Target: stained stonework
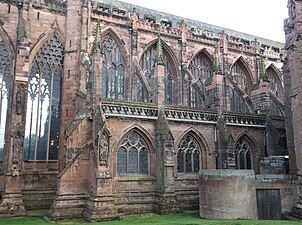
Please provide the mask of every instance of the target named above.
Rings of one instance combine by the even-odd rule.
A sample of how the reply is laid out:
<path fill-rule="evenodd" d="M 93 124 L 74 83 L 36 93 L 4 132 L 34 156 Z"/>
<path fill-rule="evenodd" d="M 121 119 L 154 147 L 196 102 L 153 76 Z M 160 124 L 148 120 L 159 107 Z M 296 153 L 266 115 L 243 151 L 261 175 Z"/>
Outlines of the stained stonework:
<path fill-rule="evenodd" d="M 256 174 L 274 171 L 273 162 L 261 163 L 278 155 L 289 156 L 290 171 L 295 174 L 299 153 L 293 151 L 293 146 L 299 144 L 295 138 L 297 122 L 284 131 L 290 117 L 283 117 L 287 109 L 299 106 L 299 89 L 293 86 L 298 80 L 291 80 L 292 89 L 284 91 L 282 81 L 288 87 L 291 72 L 297 69 L 293 63 L 296 56 L 289 56 L 284 79 L 282 69 L 284 44 L 277 42 L 163 13 L 118 1 L 102 0 L 48 0 L 24 1 L 23 8 L 14 2 L 0 1 L 0 88 L 4 101 L 0 102 L 1 115 L 0 124 L 0 216 L 24 215 L 26 209 L 50 209 L 48 216 L 53 220 L 80 217 L 90 221 L 112 220 L 127 215 L 150 213 L 164 214 L 199 209 L 198 171 L 210 169 L 252 169 Z M 287 213 L 294 204 L 296 181 L 293 176 L 285 176 L 278 188 L 288 187 L 286 181 L 293 184 L 291 194 L 281 190 L 283 211 Z M 297 42 L 287 45 L 290 53 L 296 54 L 299 36 L 296 32 L 288 38 Z M 12 212 L 6 212 L 5 206 L 16 205 Z M 300 17 L 291 6 L 291 13 L 296 18 Z M 293 110 L 291 114 L 295 120 L 299 119 Z M 289 30 L 294 28 L 293 23 L 289 23 Z M 15 31 L 19 23 L 19 32 Z M 264 185 L 264 189 L 272 188 Z"/>
<path fill-rule="evenodd" d="M 302 19 L 300 12 L 302 8 L 302 2 L 300 1 L 289 0 L 288 3 L 289 14 L 289 18 L 285 22 L 284 28 L 286 37 L 286 43 L 285 47 L 287 51 L 287 57 L 286 64 L 284 65 L 286 73 L 286 77 L 288 80 L 285 87 L 286 89 L 286 96 L 287 104 L 290 108 L 286 111 L 287 113 L 287 117 L 291 119 L 291 122 L 287 124 L 287 131 L 292 135 L 289 139 L 289 144 L 294 150 L 291 154 L 295 154 L 296 160 L 295 164 L 296 168 L 291 169 L 296 172 L 297 170 L 299 191 L 298 194 L 299 195 L 297 203 L 293 211 L 296 216 L 302 217 L 302 208 L 301 199 L 302 181 L 301 177 L 302 171 L 301 163 L 302 153 L 302 148 L 301 129 L 300 122 L 302 118 L 302 98 L 301 91 L 302 87 L 301 70 L 300 62 L 302 45 L 301 33 L 302 31 L 300 23 Z"/>

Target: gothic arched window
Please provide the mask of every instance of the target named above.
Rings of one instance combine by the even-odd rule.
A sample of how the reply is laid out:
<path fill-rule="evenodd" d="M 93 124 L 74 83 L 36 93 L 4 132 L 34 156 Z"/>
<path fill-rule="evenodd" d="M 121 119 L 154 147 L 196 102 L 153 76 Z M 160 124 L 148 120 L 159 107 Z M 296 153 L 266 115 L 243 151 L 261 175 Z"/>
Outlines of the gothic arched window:
<path fill-rule="evenodd" d="M 201 159 L 201 150 L 198 143 L 191 134 L 187 134 L 182 140 L 178 148 L 177 159 L 177 169 L 178 173 L 195 173 L 199 171 L 201 167 L 200 163 Z"/>
<path fill-rule="evenodd" d="M 252 162 L 251 151 L 251 147 L 249 143 L 243 138 L 245 137 L 241 137 L 237 142 L 235 146 L 236 146 L 235 153 L 235 158 L 236 168 L 239 169 L 252 169 Z"/>
<path fill-rule="evenodd" d="M 282 99 L 283 91 L 282 85 L 279 79 L 278 80 L 278 75 L 271 66 L 267 70 L 267 76 L 269 83 L 269 87 L 272 92 L 277 96 Z"/>
<path fill-rule="evenodd" d="M 241 112 L 246 113 L 244 112 L 249 112 L 249 108 L 246 102 L 241 94 L 236 90 L 232 88 L 229 88 L 229 93 L 230 107 L 230 111 L 235 112 Z"/>
<path fill-rule="evenodd" d="M 123 56 L 120 48 L 116 42 L 112 38 L 110 35 L 106 35 L 103 41 L 103 56 L 102 79 L 102 98 L 106 99 L 110 99 L 123 100 L 125 97 L 125 64 Z"/>
<path fill-rule="evenodd" d="M 117 174 L 121 175 L 132 174 L 149 174 L 149 149 L 146 142 L 139 133 L 135 131 L 131 131 L 123 140 L 117 151 Z"/>
<path fill-rule="evenodd" d="M 212 64 L 208 58 L 202 53 L 199 53 L 192 61 L 189 66 L 189 68 L 191 72 L 194 76 L 195 78 L 200 80 L 203 81 L 213 76 L 213 68 Z"/>
<path fill-rule="evenodd" d="M 212 63 L 205 54 L 201 52 L 193 59 L 189 66 L 189 69 L 194 77 L 200 85 L 198 86 L 204 86 L 205 81 L 213 76 L 213 67 Z M 190 107 L 198 107 L 202 106 L 202 102 L 200 97 L 195 88 L 190 85 L 189 90 L 189 95 L 188 93 L 189 100 L 188 102 Z"/>
<path fill-rule="evenodd" d="M 142 56 L 140 62 L 140 67 L 149 85 L 151 85 L 151 78 L 154 74 L 156 56 L 157 50 L 156 45 L 154 45 L 148 49 Z M 166 104 L 173 104 L 173 76 L 172 69 L 171 65 L 169 61 L 165 50 L 163 50 L 164 55 L 163 59 L 165 68 L 164 67 L 165 79 L 165 100 Z M 137 78 L 138 82 L 137 83 L 137 87 L 138 91 L 137 96 L 137 101 L 149 102 L 148 101 L 150 100 L 145 98 L 149 98 L 149 96 L 145 87 L 144 87 L 140 78 Z"/>
<path fill-rule="evenodd" d="M 270 98 L 271 104 L 271 115 L 278 116 L 282 116 L 282 112 L 279 107 L 276 103 L 272 98 Z"/>
<path fill-rule="evenodd" d="M 54 36 L 46 43 L 40 49 L 34 59 L 32 68 L 30 73 L 28 85 L 27 110 L 25 134 L 24 155 L 24 160 L 57 160 L 58 158 L 59 139 L 60 133 L 61 105 L 62 76 L 63 72 L 63 47 L 60 41 Z"/>
<path fill-rule="evenodd" d="M 10 58 L 6 49 L 0 38 L 0 114 L 0 161 L 3 161 L 4 151 L 5 135 L 6 121 L 8 106 L 9 93 L 10 75 Z"/>
<path fill-rule="evenodd" d="M 247 70 L 240 61 L 238 61 L 232 66 L 231 70 L 231 74 L 233 78 L 233 79 L 241 89 L 248 93 L 250 91 L 251 87 L 251 82 L 249 78 L 249 74 L 248 74 Z"/>

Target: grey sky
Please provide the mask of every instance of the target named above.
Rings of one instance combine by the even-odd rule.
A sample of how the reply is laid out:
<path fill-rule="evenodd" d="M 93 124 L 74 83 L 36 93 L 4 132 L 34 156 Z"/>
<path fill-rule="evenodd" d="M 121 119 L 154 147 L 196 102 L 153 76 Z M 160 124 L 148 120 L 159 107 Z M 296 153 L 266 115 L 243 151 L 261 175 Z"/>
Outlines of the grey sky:
<path fill-rule="evenodd" d="M 226 28 L 227 28 L 273 40 L 283 42 L 285 41 L 283 29 L 283 20 L 288 17 L 287 10 L 287 0 L 251 0 L 253 1 L 245 0 L 120 0 L 122 1 L 149 8 L 196 20 Z"/>

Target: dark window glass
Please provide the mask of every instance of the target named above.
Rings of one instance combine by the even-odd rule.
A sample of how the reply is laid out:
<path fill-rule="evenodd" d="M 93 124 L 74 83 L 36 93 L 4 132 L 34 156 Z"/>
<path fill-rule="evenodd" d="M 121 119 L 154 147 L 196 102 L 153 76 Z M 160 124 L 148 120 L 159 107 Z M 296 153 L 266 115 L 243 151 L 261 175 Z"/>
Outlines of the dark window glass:
<path fill-rule="evenodd" d="M 129 150 L 128 155 L 128 173 L 138 173 L 138 150 L 135 148 L 133 147 Z"/>
<path fill-rule="evenodd" d="M 191 134 L 187 134 L 183 139 L 180 144 L 178 150 L 177 159 L 177 163 L 178 173 L 187 173 L 198 172 L 200 169 L 200 159 L 201 161 L 200 154 L 200 148 L 197 142 L 193 137 Z"/>
<path fill-rule="evenodd" d="M 252 169 L 252 162 L 251 151 L 251 147 L 244 137 L 241 137 L 237 142 L 235 146 L 236 146 L 235 154 L 235 158 L 236 168 L 239 169 Z"/>
<path fill-rule="evenodd" d="M 8 106 L 9 89 L 10 79 L 10 62 L 9 58 L 10 58 L 6 49 L 0 38 L 0 161 L 2 161 L 4 156 L 4 152 L 5 134 L 6 121 Z"/>
<path fill-rule="evenodd" d="M 271 66 L 267 70 L 267 76 L 269 83 L 269 87 L 272 92 L 278 97 L 281 99 L 283 98 L 283 90 L 282 85 L 279 78 L 278 79 L 278 75 Z"/>
<path fill-rule="evenodd" d="M 104 54 L 103 58 L 102 77 L 102 98 L 107 99 L 112 99 L 121 100 L 125 98 L 125 90 L 124 86 L 125 78 L 125 64 L 120 47 L 111 37 L 110 35 L 106 35 L 103 41 L 103 46 Z"/>
<path fill-rule="evenodd" d="M 154 74 L 155 64 L 155 60 L 157 49 L 157 45 L 154 45 L 148 49 L 143 55 L 141 58 L 139 65 L 141 70 L 145 77 L 149 85 L 151 85 L 151 78 Z M 166 104 L 173 104 L 173 74 L 171 65 L 167 57 L 166 51 L 164 50 L 163 49 L 164 56 L 164 60 L 163 58 L 165 69 L 164 67 L 165 79 L 165 98 Z M 146 89 L 142 83 L 142 82 L 138 76 L 137 81 L 137 101 L 148 102 L 149 100 L 149 96 Z"/>
<path fill-rule="evenodd" d="M 117 172 L 119 175 L 128 174 L 148 174 L 149 172 L 149 150 L 145 141 L 136 131 L 132 131 L 123 139 L 121 144 L 117 155 Z"/>
<path fill-rule="evenodd" d="M 178 173 L 184 173 L 185 169 L 184 171 L 184 164 L 185 166 L 184 159 L 184 154 L 183 150 L 179 150 L 177 156 L 177 163 Z"/>
<path fill-rule="evenodd" d="M 213 76 L 213 67 L 211 62 L 205 54 L 201 52 L 192 60 L 189 66 L 189 69 L 194 77 L 200 84 L 204 84 L 206 79 L 207 79 Z M 188 102 L 190 107 L 201 107 L 202 105 L 201 99 L 199 95 L 194 88 L 190 84 L 189 91 L 189 95 L 188 93 L 189 100 Z"/>
<path fill-rule="evenodd" d="M 63 55 L 63 48 L 61 43 L 56 37 L 52 37 L 48 42 L 43 45 L 36 55 L 30 74 L 28 86 L 27 109 L 25 134 L 24 153 L 24 160 L 58 160 L 59 137 L 60 135 L 61 95 Z"/>
<path fill-rule="evenodd" d="M 242 65 L 238 62 L 237 62 L 232 66 L 231 70 L 231 73 L 233 77 L 233 79 L 237 84 L 239 86 L 244 90 L 246 90 L 247 84 L 247 74 L 244 69 Z"/>
<path fill-rule="evenodd" d="M 127 173 L 127 150 L 123 147 L 122 147 L 118 150 L 117 159 L 117 173 L 119 174 L 123 174 Z"/>
<path fill-rule="evenodd" d="M 139 169 L 140 173 L 144 174 L 148 174 L 148 151 L 144 146 L 140 151 L 139 159 L 140 159 Z"/>
<path fill-rule="evenodd" d="M 246 113 L 244 112 L 249 112 L 249 108 L 246 102 L 241 94 L 239 94 L 237 90 L 230 88 L 229 89 L 229 93 L 230 107 L 230 111 L 235 112 L 241 112 Z"/>

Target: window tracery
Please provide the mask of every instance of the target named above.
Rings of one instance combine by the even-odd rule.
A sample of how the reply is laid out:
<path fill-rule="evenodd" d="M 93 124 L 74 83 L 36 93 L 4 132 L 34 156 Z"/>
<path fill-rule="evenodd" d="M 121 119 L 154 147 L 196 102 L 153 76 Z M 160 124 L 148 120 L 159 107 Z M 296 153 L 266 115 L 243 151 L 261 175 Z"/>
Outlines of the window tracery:
<path fill-rule="evenodd" d="M 103 56 L 102 79 L 102 98 L 107 99 L 123 100 L 125 97 L 125 64 L 123 56 L 120 48 L 110 35 L 106 35 L 103 41 Z"/>
<path fill-rule="evenodd" d="M 35 57 L 29 78 L 28 86 L 27 107 L 24 150 L 24 160 L 58 160 L 59 137 L 60 135 L 61 93 L 62 86 L 63 62 L 63 47 L 61 42 L 54 36 L 49 41 L 42 46 Z"/>
<path fill-rule="evenodd" d="M 191 134 L 187 134 L 183 139 L 180 144 L 178 148 L 177 159 L 177 169 L 178 173 L 194 173 L 198 172 L 201 167 L 200 163 L 201 157 L 201 151 L 200 147 L 198 143 Z"/>
<path fill-rule="evenodd" d="M 148 49 L 142 56 L 140 62 L 140 66 L 148 83 L 151 84 L 151 77 L 153 76 L 155 67 L 156 53 L 157 50 L 156 45 L 154 45 Z M 164 67 L 165 75 L 165 98 L 166 104 L 173 104 L 173 74 L 171 65 L 164 50 L 164 55 L 163 59 L 165 68 Z M 150 97 L 146 89 L 143 85 L 140 79 L 141 78 L 138 78 L 137 87 L 138 91 L 137 100 L 138 101 L 148 102 L 150 100 L 146 98 Z"/>
<path fill-rule="evenodd" d="M 251 148 L 250 144 L 248 143 L 244 137 L 242 137 L 237 141 L 236 145 L 235 154 L 235 158 L 236 168 L 239 169 L 252 169 Z"/>
<path fill-rule="evenodd" d="M 270 89 L 276 96 L 281 97 L 282 97 L 282 86 L 280 82 L 277 77 L 279 76 L 277 74 L 270 66 L 267 70 L 267 76 L 269 83 L 269 87 Z"/>
<path fill-rule="evenodd" d="M 205 81 L 213 76 L 213 66 L 210 60 L 206 57 L 204 53 L 199 53 L 192 61 L 189 66 L 189 69 L 196 80 L 202 85 L 199 86 L 204 86 Z M 188 93 L 189 100 L 188 102 L 190 107 L 200 107 L 202 106 L 202 102 L 200 97 L 198 93 L 192 85 L 190 85 L 189 90 L 189 95 Z"/>
<path fill-rule="evenodd" d="M 146 142 L 139 133 L 135 131 L 131 131 L 123 140 L 117 151 L 117 175 L 136 174 L 149 174 L 149 154 L 150 150 L 148 147 Z"/>

